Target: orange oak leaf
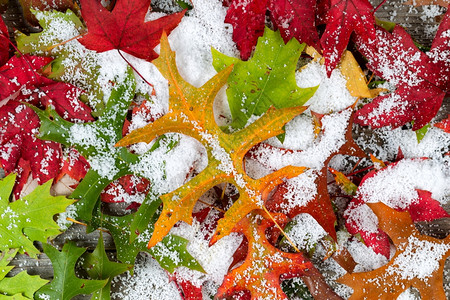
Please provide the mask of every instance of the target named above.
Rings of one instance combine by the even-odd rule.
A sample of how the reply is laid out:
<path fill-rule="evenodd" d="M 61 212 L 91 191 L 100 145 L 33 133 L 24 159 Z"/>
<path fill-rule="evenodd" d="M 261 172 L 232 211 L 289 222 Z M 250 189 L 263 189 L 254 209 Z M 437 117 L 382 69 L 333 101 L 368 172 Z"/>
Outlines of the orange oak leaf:
<path fill-rule="evenodd" d="M 407 289 L 414 286 L 420 293 L 422 299 L 447 299 L 443 287 L 443 271 L 446 258 L 450 256 L 450 236 L 442 240 L 423 235 L 416 229 L 408 212 L 399 212 L 381 203 L 368 203 L 370 207 L 378 217 L 380 228 L 390 236 L 396 248 L 396 253 L 389 263 L 380 268 L 368 272 L 347 274 L 337 280 L 351 287 L 354 291 L 350 299 L 394 299 Z"/>
<path fill-rule="evenodd" d="M 352 135 L 352 117 L 347 126 L 345 134 L 345 142 L 337 151 L 333 151 L 325 160 L 324 165 L 320 171 L 315 182 L 317 189 L 317 195 L 313 201 L 309 201 L 306 205 L 292 207 L 288 204 L 289 210 L 284 209 L 286 200 L 284 196 L 288 191 L 286 184 L 280 185 L 267 202 L 267 207 L 270 211 L 283 212 L 292 218 L 301 213 L 308 213 L 319 223 L 330 236 L 336 239 L 336 235 L 335 226 L 336 218 L 328 191 L 327 186 L 327 166 L 329 162 L 334 156 L 339 154 L 356 156 L 361 157 L 367 156 L 354 141 Z M 267 144 L 260 144 L 253 148 L 248 155 L 257 160 L 263 165 L 266 164 L 262 161 L 265 157 L 259 153 L 278 151 L 285 156 L 293 156 L 292 160 L 295 161 L 295 154 L 303 152 L 300 150 L 295 150 L 283 149 L 271 146 Z M 325 116 L 321 115 L 316 123 L 320 123 L 320 119 Z M 316 140 L 320 140 L 323 136 L 319 135 Z M 319 131 L 327 131 L 325 129 Z"/>
<path fill-rule="evenodd" d="M 250 212 L 255 209 L 261 208 L 270 191 L 285 179 L 297 176 L 303 172 L 306 168 L 288 166 L 278 171 L 256 180 L 248 176 L 244 170 L 243 161 L 245 155 L 253 146 L 269 138 L 284 132 L 282 127 L 294 117 L 304 111 L 306 107 L 298 107 L 282 109 L 269 109 L 267 113 L 252 124 L 242 130 L 229 134 L 223 132 L 215 122 L 213 110 L 213 103 L 216 95 L 226 82 L 233 66 L 227 68 L 220 72 L 199 88 L 194 87 L 183 79 L 179 73 L 176 65 L 175 54 L 170 48 L 166 34 L 162 35 L 160 56 L 152 62 L 169 82 L 169 113 L 142 128 L 135 130 L 118 142 L 116 146 L 124 146 L 139 142 L 150 142 L 159 135 L 170 132 L 180 133 L 193 137 L 203 144 L 206 150 L 208 158 L 208 166 L 195 177 L 184 185 L 172 192 L 160 197 L 163 203 L 163 210 L 155 225 L 155 229 L 148 247 L 152 247 L 162 239 L 179 220 L 191 224 L 193 219 L 192 212 L 198 198 L 211 188 L 221 183 L 231 183 L 238 189 L 240 196 L 236 202 L 230 207 L 218 224 L 215 234 L 211 240 L 212 244 L 232 231 L 234 225 Z"/>
<path fill-rule="evenodd" d="M 268 215 L 263 210 L 256 210 L 237 223 L 233 231 L 243 234 L 248 239 L 248 250 L 244 262 L 226 275 L 222 284 L 219 288 L 215 298 L 220 299 L 231 296 L 237 292 L 248 291 L 251 293 L 251 299 L 275 299 L 279 300 L 288 299 L 281 288 L 280 283 L 280 279 L 287 279 L 300 276 L 305 277 L 305 282 L 313 295 L 325 299 L 340 299 L 327 285 L 320 274 L 311 262 L 301 253 L 288 253 L 280 251 L 269 242 L 266 236 L 266 229 L 274 225 L 274 222 L 270 220 Z M 277 223 L 282 223 L 286 216 L 282 214 L 276 214 Z"/>

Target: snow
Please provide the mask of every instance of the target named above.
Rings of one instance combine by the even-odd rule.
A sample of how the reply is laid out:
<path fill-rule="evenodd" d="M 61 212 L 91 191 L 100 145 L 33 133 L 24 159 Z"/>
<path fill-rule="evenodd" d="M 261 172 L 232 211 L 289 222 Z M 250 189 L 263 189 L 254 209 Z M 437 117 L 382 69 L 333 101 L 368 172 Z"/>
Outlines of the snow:
<path fill-rule="evenodd" d="M 446 197 L 450 192 L 450 167 L 438 161 L 417 159 L 404 159 L 393 166 L 393 164 L 380 171 L 374 176 L 366 180 L 359 186 L 358 195 L 366 202 L 382 202 L 394 208 L 406 208 L 413 202 L 417 200 L 418 196 L 416 189 L 426 190 L 432 192 L 432 198 L 444 204 L 447 202 Z"/>
<path fill-rule="evenodd" d="M 329 78 L 327 75 L 325 66 L 317 62 L 312 61 L 298 72 L 296 72 L 296 77 L 297 85 L 302 88 L 313 87 L 319 85 L 319 87 L 316 92 L 305 104 L 312 111 L 323 114 L 340 111 L 352 105 L 356 100 L 356 98 L 352 97 L 346 87 L 346 81 L 339 69 L 335 69 Z"/>
<path fill-rule="evenodd" d="M 181 75 L 189 82 L 195 86 L 199 87 L 216 74 L 212 64 L 212 60 L 211 47 L 226 55 L 238 57 L 237 50 L 234 43 L 231 38 L 232 34 L 232 30 L 231 25 L 224 23 L 226 9 L 219 0 L 192 0 L 191 3 L 194 8 L 184 17 L 179 25 L 174 29 L 169 37 L 169 40 L 172 50 L 176 51 L 177 56 L 176 59 Z"/>
<path fill-rule="evenodd" d="M 120 291 L 116 292 L 111 295 L 112 299 L 131 300 L 143 299 L 154 300 L 163 300 L 167 299 L 175 300 L 182 299 L 175 282 L 171 281 L 166 271 L 151 257 L 147 254 L 142 254 L 141 259 L 136 262 L 134 269 L 134 274 L 127 273 L 115 279 L 112 284 L 113 285 L 119 281 L 126 283 L 121 287 Z"/>
<path fill-rule="evenodd" d="M 431 277 L 433 272 L 439 269 L 439 262 L 442 258 L 450 249 L 450 244 L 439 244 L 421 240 L 414 236 L 410 236 L 406 242 L 398 245 L 398 251 L 404 251 L 394 258 L 393 264 L 386 269 L 388 274 L 396 275 L 405 280 L 410 280 L 414 278 L 420 279 L 426 282 Z"/>
<path fill-rule="evenodd" d="M 283 195 L 285 202 L 281 208 L 285 213 L 294 207 L 304 206 L 314 200 L 318 193 L 316 182 L 319 176 L 327 176 L 321 172 L 330 156 L 338 152 L 345 142 L 345 135 L 352 111 L 349 107 L 357 100 L 348 93 L 345 80 L 338 68 L 327 78 L 325 67 L 317 62 L 311 62 L 295 73 L 298 87 L 319 86 L 317 92 L 308 102 L 309 110 L 287 124 L 285 140 L 282 144 L 277 138 L 270 138 L 265 144 L 290 150 L 282 151 L 267 147 L 259 147 L 245 161 L 245 169 L 252 178 L 260 178 L 287 165 L 304 166 L 310 168 L 297 177 L 285 181 L 287 192 Z M 393 160 L 400 146 L 406 159 L 379 172 L 359 187 L 358 194 L 365 202 L 383 202 L 393 207 L 404 208 L 417 199 L 416 189 L 430 190 L 433 198 L 445 204 L 450 193 L 450 181 L 449 158 L 442 158 L 443 147 L 450 144 L 450 135 L 432 126 L 419 144 L 413 131 L 387 128 L 372 130 L 369 137 L 357 134 L 357 142 L 365 149 L 373 150 L 377 157 L 384 160 Z M 232 27 L 224 22 L 226 9 L 219 0 L 192 0 L 193 10 L 189 11 L 169 37 L 171 47 L 176 53 L 177 64 L 183 77 L 195 86 L 200 86 L 217 73 L 212 66 L 211 47 L 227 55 L 238 57 L 238 53 L 231 39 Z M 160 140 L 160 147 L 149 153 L 155 142 L 136 144 L 130 148 L 140 155 L 139 161 L 130 167 L 133 172 L 150 179 L 153 193 L 160 195 L 173 191 L 187 182 L 204 169 L 208 163 L 206 152 L 200 142 L 180 134 L 170 133 Z M 60 78 L 88 91 L 89 104 L 107 100 L 114 86 L 124 81 L 128 65 L 117 51 L 98 53 L 86 49 L 75 40 L 58 47 L 71 54 L 62 61 L 66 72 Z M 205 274 L 182 267 L 177 269 L 174 276 L 191 282 L 198 287 L 202 287 L 206 294 L 214 295 L 228 270 L 234 253 L 243 238 L 236 234 L 226 236 L 210 247 L 209 232 L 195 219 L 192 224 L 180 223 L 170 231 L 188 240 L 187 250 L 205 268 Z M 136 264 L 134 276 L 128 273 L 115 280 L 113 284 L 123 283 L 121 290 L 113 295 L 113 299 L 181 299 L 180 292 L 171 278 L 152 258 L 144 254 Z M 121 53 L 151 86 L 135 73 L 137 84 L 137 103 L 147 100 L 145 105 L 149 112 L 133 114 L 129 131 L 142 127 L 168 112 L 168 84 L 154 65 L 130 55 Z M 414 277 L 426 280 L 437 267 L 437 260 L 450 250 L 450 246 L 433 244 L 410 237 L 404 253 L 396 258 L 389 271 L 407 279 Z M 101 176 L 112 179 L 118 172 L 111 154 L 118 150 L 113 145 L 102 140 L 102 134 L 114 135 L 106 130 L 98 133 L 93 127 L 76 124 L 71 129 L 69 138 L 72 142 L 99 149 L 107 146 L 107 150 L 89 158 L 92 166 Z M 295 224 L 289 234 L 298 247 L 313 248 L 327 234 L 309 214 L 300 214 L 294 218 Z M 358 264 L 355 271 L 360 272 L 380 267 L 387 262 L 385 257 L 377 254 L 357 240 L 348 238 L 338 246 L 345 245 Z M 421 60 L 418 54 L 410 60 L 402 59 L 394 63 L 382 62 L 382 73 L 391 88 L 403 81 L 410 85 L 418 85 L 422 79 L 412 75 L 399 79 L 393 74 L 407 70 L 408 65 Z M 49 29 L 42 38 L 49 44 L 56 44 L 78 35 L 80 30 L 62 18 L 53 18 Z M 348 218 L 369 232 L 377 232 L 377 218 L 365 204 L 354 209 Z M 216 137 L 205 132 L 203 139 L 214 149 L 213 156 L 222 162 L 220 169 L 231 173 L 235 172 L 228 153 L 219 145 Z M 223 88 L 214 104 L 215 118 L 222 126 L 231 120 Z M 339 277 L 344 271 L 330 258 L 317 267 L 322 271 L 336 271 L 336 277 L 326 275 L 328 281 Z M 389 111 L 399 103 L 393 92 L 374 115 Z M 316 133 L 310 111 L 324 114 L 320 133 Z M 433 6 L 425 6 L 423 19 L 435 18 L 442 10 Z M 426 54 L 434 61 L 447 59 L 450 54 L 433 51 Z M 98 91 L 93 90 L 91 83 L 92 76 L 101 88 L 102 99 L 97 99 Z M 14 149 L 7 143 L 1 157 L 7 160 Z M 219 212 L 212 210 L 205 221 L 212 223 Z M 121 194 L 126 201 L 142 202 L 142 193 L 131 199 Z M 337 291 L 345 297 L 349 296 L 348 288 L 340 286 Z M 47 13 L 37 13 L 38 19 L 50 20 Z M 147 19 L 156 19 L 164 14 L 149 13 Z M 66 226 L 65 215 L 60 215 L 59 225 Z M 88 72 L 80 72 L 78 66 L 81 61 Z M 149 239 L 148 234 L 141 234 L 138 239 Z M 381 146 L 376 143 L 378 137 L 385 141 Z M 388 51 L 392 45 L 386 45 L 381 51 Z M 67 216 L 73 215 L 72 206 L 67 212 Z M 323 255 L 319 245 L 317 255 Z M 44 160 L 41 171 L 46 172 Z M 262 271 L 259 264 L 254 271 Z M 271 257 L 276 262 L 281 257 Z M 429 156 L 428 160 L 416 159 Z M 336 160 L 336 165 L 345 166 Z M 407 292 L 400 297 L 409 297 Z M 18 83 L 14 78 L 11 83 Z"/>

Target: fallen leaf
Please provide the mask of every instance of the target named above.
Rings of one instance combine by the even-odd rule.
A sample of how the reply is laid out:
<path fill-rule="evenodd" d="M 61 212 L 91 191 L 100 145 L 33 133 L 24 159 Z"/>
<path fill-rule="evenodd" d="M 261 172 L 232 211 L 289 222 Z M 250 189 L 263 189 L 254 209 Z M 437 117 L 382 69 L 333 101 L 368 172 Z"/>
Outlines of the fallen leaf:
<path fill-rule="evenodd" d="M 225 22 L 232 24 L 233 28 L 233 39 L 241 53 L 241 58 L 246 61 L 250 56 L 258 38 L 263 35 L 265 22 L 266 11 L 269 11 L 270 17 L 274 25 L 275 29 L 279 29 L 282 37 L 286 43 L 294 38 L 303 43 L 319 48 L 319 37 L 315 25 L 315 12 L 316 0 L 310 0 L 298 2 L 290 0 L 253 0 L 249 1 L 239 0 L 233 0 L 227 12 Z"/>
<path fill-rule="evenodd" d="M 88 34 L 77 40 L 87 48 L 93 50 L 100 52 L 117 49 L 146 60 L 151 61 L 157 57 L 157 55 L 154 49 L 159 43 L 162 32 L 165 31 L 168 35 L 178 24 L 184 15 L 185 11 L 162 17 L 153 21 L 145 22 L 145 17 L 150 5 L 150 0 L 118 0 L 112 12 L 104 8 L 98 0 L 81 0 L 81 13 L 88 29 Z"/>
<path fill-rule="evenodd" d="M 413 130 L 417 130 L 428 124 L 436 114 L 441 106 L 443 99 L 450 89 L 450 61 L 448 57 L 449 49 L 447 31 L 450 25 L 450 12 L 447 12 L 440 25 L 430 51 L 426 53 L 421 52 L 416 46 L 410 36 L 402 27 L 398 26 L 390 33 L 381 28 L 376 27 L 376 39 L 357 38 L 356 43 L 359 50 L 369 61 L 367 66 L 377 75 L 396 85 L 397 89 L 389 94 L 377 97 L 371 102 L 356 112 L 355 123 L 376 128 L 390 125 L 395 128 L 414 120 Z"/>
<path fill-rule="evenodd" d="M 37 299 L 49 299 L 71 300 L 74 296 L 82 294 L 89 294 L 104 287 L 108 283 L 108 279 L 102 280 L 94 280 L 82 279 L 76 276 L 75 271 L 75 265 L 86 249 L 77 247 L 73 241 L 68 241 L 63 247 L 61 252 L 49 244 L 43 244 L 44 253 L 51 259 L 54 272 L 54 278 L 50 283 L 44 286 L 36 292 L 35 297 Z"/>
<path fill-rule="evenodd" d="M 375 37 L 375 19 L 373 13 L 373 8 L 368 0 L 330 0 L 328 9 L 323 20 L 326 25 L 325 31 L 320 40 L 321 45 L 323 50 L 323 54 L 328 75 L 330 75 L 333 69 L 338 65 L 350 39 L 352 32 L 359 36 L 366 38 L 371 38 Z"/>
<path fill-rule="evenodd" d="M 396 247 L 396 252 L 394 256 L 386 265 L 372 271 L 359 273 L 346 274 L 337 281 L 353 288 L 353 293 L 350 299 L 391 299 L 397 297 L 410 287 L 416 288 L 419 292 L 422 299 L 447 299 L 443 287 L 443 272 L 445 261 L 450 255 L 450 236 L 442 240 L 423 235 L 416 229 L 408 212 L 399 212 L 381 203 L 369 203 L 368 205 L 378 217 L 381 230 L 387 233 Z"/>
<path fill-rule="evenodd" d="M 163 238 L 178 221 L 183 221 L 191 225 L 193 219 L 192 214 L 193 209 L 199 197 L 212 187 L 223 182 L 232 183 L 239 191 L 240 197 L 228 210 L 219 222 L 215 234 L 211 240 L 211 245 L 224 236 L 229 234 L 236 223 L 248 213 L 254 209 L 260 208 L 269 192 L 285 178 L 290 178 L 301 174 L 305 168 L 299 167 L 287 167 L 257 180 L 250 178 L 243 168 L 243 158 L 251 147 L 260 142 L 283 132 L 281 127 L 295 116 L 301 113 L 305 108 L 301 107 L 278 109 L 271 109 L 254 123 L 239 131 L 229 134 L 223 132 L 215 122 L 212 106 L 217 93 L 226 82 L 228 77 L 232 70 L 232 66 L 225 69 L 211 79 L 200 88 L 196 88 L 185 81 L 178 72 L 175 60 L 175 54 L 170 48 L 167 37 L 164 33 L 161 42 L 160 57 L 153 62 L 162 74 L 169 82 L 169 108 L 171 112 L 142 128 L 135 130 L 118 142 L 115 146 L 124 146 L 138 142 L 150 142 L 160 135 L 169 132 L 176 132 L 186 134 L 200 141 L 204 146 L 208 155 L 208 166 L 195 177 L 176 190 L 160 197 L 163 203 L 163 210 L 155 226 L 154 234 L 149 242 L 149 247 L 152 247 Z"/>
<path fill-rule="evenodd" d="M 67 206 L 73 203 L 73 200 L 69 200 L 62 196 L 54 197 L 50 195 L 50 190 L 51 182 L 48 182 L 38 187 L 31 193 L 25 197 L 14 202 L 9 202 L 10 194 L 13 188 L 16 176 L 12 174 L 0 181 L 0 209 L 4 212 L 0 222 L 1 242 L 0 251 L 6 251 L 11 248 L 19 248 L 20 254 L 25 252 L 31 257 L 35 259 L 40 252 L 33 244 L 34 241 L 46 242 L 47 238 L 56 235 L 60 233 L 60 229 L 54 220 L 54 215 L 64 212 Z"/>
<path fill-rule="evenodd" d="M 213 49 L 213 67 L 219 72 L 233 65 L 233 70 L 227 80 L 227 97 L 231 112 L 232 118 L 231 126 L 233 130 L 244 128 L 252 117 L 261 116 L 272 106 L 279 108 L 293 107 L 303 105 L 315 92 L 318 87 L 308 88 L 298 88 L 295 78 L 296 64 L 305 46 L 293 38 L 285 45 L 279 32 L 275 32 L 266 27 L 263 36 L 259 38 L 253 57 L 247 61 L 242 61 L 236 58 L 229 57 Z"/>

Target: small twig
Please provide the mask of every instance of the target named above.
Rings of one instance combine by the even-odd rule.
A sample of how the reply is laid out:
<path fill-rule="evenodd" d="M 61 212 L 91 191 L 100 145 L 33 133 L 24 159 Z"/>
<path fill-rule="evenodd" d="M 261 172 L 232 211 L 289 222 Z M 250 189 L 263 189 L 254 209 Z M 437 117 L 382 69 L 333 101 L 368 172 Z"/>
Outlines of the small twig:
<path fill-rule="evenodd" d="M 152 95 L 155 95 L 155 88 L 153 84 L 149 83 L 137 69 L 126 59 L 119 49 L 118 50 L 119 55 L 127 62 L 127 63 L 142 79 L 143 81 L 153 88 Z"/>
<path fill-rule="evenodd" d="M 387 1 L 385 0 L 384 0 L 374 9 L 374 13 Z"/>
<path fill-rule="evenodd" d="M 274 223 L 276 226 L 286 238 L 291 245 L 295 250 L 297 252 L 301 252 L 296 246 L 290 238 L 286 233 L 276 221 L 273 217 L 269 212 L 265 206 L 263 206 L 263 208 L 264 210 Z"/>
<path fill-rule="evenodd" d="M 87 31 L 86 33 L 80 34 L 67 40 L 51 46 L 46 49 L 46 51 L 50 51 L 57 47 L 65 44 L 73 40 L 75 40 L 87 34 Z"/>
<path fill-rule="evenodd" d="M 199 199 L 198 198 L 198 202 L 199 202 L 208 206 L 220 212 L 225 213 L 226 211 L 221 209 L 206 202 Z"/>
<path fill-rule="evenodd" d="M 87 227 L 88 225 L 85 223 L 81 222 L 69 217 L 67 217 L 66 220 L 69 221 L 70 221 L 77 224 L 82 225 Z M 106 233 L 110 233 L 109 231 L 101 228 L 96 229 L 98 230 Z"/>
<path fill-rule="evenodd" d="M 360 158 L 356 163 L 350 172 L 350 173 L 354 172 L 354 171 L 356 168 L 360 163 L 363 159 L 364 158 Z"/>

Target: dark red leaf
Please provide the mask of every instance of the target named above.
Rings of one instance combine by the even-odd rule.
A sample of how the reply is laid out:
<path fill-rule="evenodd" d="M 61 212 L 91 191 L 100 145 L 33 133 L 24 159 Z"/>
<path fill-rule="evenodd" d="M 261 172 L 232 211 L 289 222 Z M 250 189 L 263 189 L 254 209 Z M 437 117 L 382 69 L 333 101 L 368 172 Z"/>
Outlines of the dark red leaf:
<path fill-rule="evenodd" d="M 367 39 L 375 37 L 375 19 L 373 13 L 373 8 L 368 0 L 330 0 L 329 7 L 323 20 L 327 24 L 325 31 L 322 36 L 320 41 L 323 49 L 323 54 L 328 75 L 330 75 L 332 71 L 338 64 L 342 55 L 348 44 L 352 32 Z"/>
<path fill-rule="evenodd" d="M 258 37 L 262 36 L 264 31 L 265 15 L 269 0 L 234 0 L 227 12 L 225 22 L 232 24 L 233 28 L 233 40 L 236 44 L 240 52 L 242 60 L 247 60 L 250 56 L 253 49 L 256 45 Z"/>
<path fill-rule="evenodd" d="M 8 30 L 2 18 L 0 18 L 0 66 L 2 66 L 8 61 L 9 57 L 9 52 L 10 46 Z"/>
<path fill-rule="evenodd" d="M 116 49 L 121 50 L 135 56 L 146 60 L 151 61 L 158 56 L 154 49 L 159 43 L 163 31 L 169 34 L 179 23 L 184 15 L 184 11 L 163 17 L 153 21 L 145 22 L 145 17 L 149 8 L 150 0 L 118 0 L 112 12 L 104 8 L 99 0 L 81 0 L 81 12 L 88 29 L 88 34 L 77 40 L 87 48 L 100 52 Z"/>
<path fill-rule="evenodd" d="M 237 45 L 243 60 L 247 60 L 250 56 L 252 51 L 256 45 L 258 37 L 263 35 L 266 16 L 266 11 L 269 10 L 271 19 L 276 29 L 279 29 L 284 41 L 287 42 L 294 37 L 300 42 L 313 46 L 320 50 L 319 37 L 315 25 L 315 20 L 316 0 L 297 1 L 291 0 L 234 0 L 231 4 L 224 21 L 233 25 L 233 40 Z"/>
<path fill-rule="evenodd" d="M 448 32 L 450 21 L 450 12 L 447 12 L 442 21 L 432 45 L 432 49 L 426 54 L 418 49 L 411 38 L 402 27 L 398 26 L 390 33 L 381 28 L 376 28 L 376 39 L 366 39 L 360 36 L 356 41 L 359 50 L 368 60 L 368 67 L 377 75 L 389 81 L 398 87 L 390 94 L 378 97 L 357 112 L 355 122 L 359 124 L 376 128 L 390 125 L 395 128 L 409 122 L 414 121 L 413 130 L 419 129 L 431 121 L 438 111 L 444 98 L 449 91 L 450 79 L 450 47 L 448 41 Z"/>

